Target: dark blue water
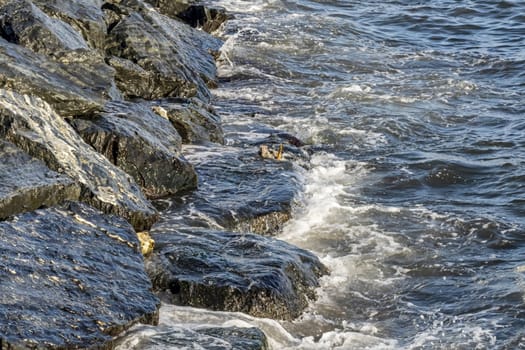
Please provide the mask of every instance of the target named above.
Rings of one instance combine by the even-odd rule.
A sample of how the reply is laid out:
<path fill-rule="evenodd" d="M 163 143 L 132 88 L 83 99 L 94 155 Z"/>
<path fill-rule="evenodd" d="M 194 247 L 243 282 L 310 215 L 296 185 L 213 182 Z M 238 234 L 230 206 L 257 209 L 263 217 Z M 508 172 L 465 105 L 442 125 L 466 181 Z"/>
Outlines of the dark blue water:
<path fill-rule="evenodd" d="M 318 291 L 319 298 L 297 321 L 279 324 L 253 319 L 241 321 L 264 326 L 275 349 L 510 349 L 525 347 L 525 1 L 395 1 L 215 0 L 236 16 L 218 33 L 225 41 L 219 65 L 222 86 L 214 92 L 216 107 L 223 116 L 229 144 L 233 145 L 254 136 L 264 124 L 295 134 L 315 150 L 311 169 L 303 173 L 304 194 L 280 237 L 315 252 L 332 271 Z"/>

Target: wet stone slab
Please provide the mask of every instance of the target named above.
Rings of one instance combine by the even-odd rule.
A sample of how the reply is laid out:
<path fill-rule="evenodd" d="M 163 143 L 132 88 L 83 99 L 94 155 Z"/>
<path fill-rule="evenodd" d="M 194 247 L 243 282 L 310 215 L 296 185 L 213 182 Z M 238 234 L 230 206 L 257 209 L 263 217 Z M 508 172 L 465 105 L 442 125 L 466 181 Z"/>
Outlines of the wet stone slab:
<path fill-rule="evenodd" d="M 182 228 L 165 222 L 152 228 L 151 234 L 156 243 L 154 253 L 146 260 L 146 269 L 156 290 L 166 301 L 179 305 L 185 305 L 215 310 L 243 312 L 254 316 L 289 320 L 298 317 L 311 300 L 315 298 L 314 290 L 318 285 L 318 278 L 328 272 L 316 256 L 311 253 L 279 240 L 254 234 L 244 234 L 190 227 Z"/>
<path fill-rule="evenodd" d="M 190 226 L 267 234 L 275 234 L 290 217 L 292 206 L 296 197 L 300 193 L 302 184 L 300 175 L 295 165 L 291 162 L 266 160 L 261 158 L 258 153 L 258 147 L 242 148 L 213 145 L 202 146 L 193 145 L 184 147 L 186 157 L 196 168 L 199 178 L 199 186 L 196 191 L 169 201 L 158 202 L 155 204 L 164 209 L 162 220 L 171 225 Z"/>
<path fill-rule="evenodd" d="M 199 326 L 185 325 L 161 326 L 157 327 L 145 326 L 137 327 L 126 335 L 126 338 L 117 343 L 117 350 L 152 350 L 161 348 L 166 349 L 185 349 L 222 350 L 267 350 L 268 346 L 265 334 L 257 328 L 225 327 Z"/>
<path fill-rule="evenodd" d="M 45 209 L 18 215 L 8 221 L 0 222 L 0 310 L 0 337 L 3 347 L 23 348 L 54 349 L 92 348 L 103 349 L 111 347 L 113 337 L 138 322 L 154 324 L 158 321 L 158 299 L 151 293 L 151 284 L 144 270 L 143 260 L 136 235 L 131 226 L 124 220 L 115 216 L 105 216 L 84 204 L 70 203 L 64 207 Z"/>
<path fill-rule="evenodd" d="M 80 184 L 82 189 L 80 199 L 85 202 L 109 214 L 116 214 L 126 218 L 138 231 L 147 229 L 157 220 L 157 214 L 155 210 L 147 200 L 131 177 L 111 163 L 82 140 L 70 125 L 57 115 L 51 107 L 41 99 L 18 94 L 7 90 L 0 90 L 0 136 L 9 141 L 32 156 L 41 160 L 52 170 L 65 174 Z"/>
<path fill-rule="evenodd" d="M 27 211 L 35 210 L 42 206 L 50 206 L 62 203 L 67 200 L 78 200 L 80 196 L 80 186 L 71 179 L 64 175 L 53 171 L 46 167 L 44 163 L 30 156 L 26 153 L 17 148 L 13 144 L 0 140 L 0 219 L 4 219 L 11 215 Z"/>
<path fill-rule="evenodd" d="M 154 113 L 148 104 L 136 102 L 111 102 L 106 105 L 103 112 L 86 119 L 74 118 L 70 123 L 88 144 L 92 146 L 114 164 L 133 177 L 137 184 L 141 186 L 143 192 L 150 198 L 155 198 L 172 195 L 183 190 L 194 189 L 197 185 L 197 176 L 193 167 L 180 153 L 181 138 L 169 120 Z"/>

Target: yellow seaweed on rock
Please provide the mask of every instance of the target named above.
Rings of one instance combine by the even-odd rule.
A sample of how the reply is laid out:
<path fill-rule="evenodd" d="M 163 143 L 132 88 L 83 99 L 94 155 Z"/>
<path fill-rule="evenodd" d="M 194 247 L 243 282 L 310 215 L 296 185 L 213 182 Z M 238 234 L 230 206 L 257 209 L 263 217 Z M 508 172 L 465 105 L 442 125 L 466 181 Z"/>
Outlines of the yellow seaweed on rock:
<path fill-rule="evenodd" d="M 144 257 L 145 257 L 152 253 L 155 243 L 148 232 L 147 231 L 143 231 L 141 232 L 137 232 L 137 235 L 140 242 L 141 252 Z"/>

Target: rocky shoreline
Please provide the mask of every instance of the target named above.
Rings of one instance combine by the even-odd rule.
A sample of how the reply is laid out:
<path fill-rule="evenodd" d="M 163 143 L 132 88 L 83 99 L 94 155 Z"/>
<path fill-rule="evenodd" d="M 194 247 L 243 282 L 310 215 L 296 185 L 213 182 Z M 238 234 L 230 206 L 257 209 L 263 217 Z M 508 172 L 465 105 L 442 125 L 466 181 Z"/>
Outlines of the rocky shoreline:
<path fill-rule="evenodd" d="M 177 329 L 157 325 L 160 302 L 241 313 L 287 321 L 297 318 L 314 297 L 319 278 L 328 271 L 313 254 L 271 237 L 291 215 L 291 206 L 300 186 L 293 162 L 307 163 L 308 154 L 293 136 L 276 134 L 242 148 L 226 145 L 219 114 L 211 107 L 211 89 L 218 84 L 215 64 L 222 42 L 210 34 L 229 18 L 223 9 L 197 2 L 152 0 L 0 0 L 0 349 L 111 349 L 123 341 L 123 332 L 139 322 L 132 332 L 145 332 L 142 343 L 133 347 L 141 350 L 159 342 L 167 346 L 208 345 L 215 338 L 234 349 L 266 349 L 268 345 L 263 332 L 255 328 L 196 326 Z M 281 146 L 289 160 L 281 161 L 261 158 L 257 151 L 262 142 Z M 153 251 L 143 250 L 139 237 L 152 237 Z M 155 339 L 148 340 L 148 327 L 157 327 Z"/>

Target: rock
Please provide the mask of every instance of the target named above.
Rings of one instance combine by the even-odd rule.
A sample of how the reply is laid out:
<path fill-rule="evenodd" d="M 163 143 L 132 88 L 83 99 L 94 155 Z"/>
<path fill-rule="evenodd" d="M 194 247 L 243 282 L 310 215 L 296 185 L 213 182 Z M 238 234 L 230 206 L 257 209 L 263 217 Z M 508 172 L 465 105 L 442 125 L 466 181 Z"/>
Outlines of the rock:
<path fill-rule="evenodd" d="M 145 198 L 138 187 L 130 177 L 112 164 L 105 158 L 80 139 L 71 126 L 55 113 L 48 104 L 36 97 L 31 97 L 0 89 L 0 136 L 9 141 L 32 156 L 45 162 L 47 166 L 53 170 L 66 175 L 78 182 L 82 188 L 81 200 L 109 214 L 115 214 L 125 217 L 138 231 L 148 229 L 157 218 L 157 213 L 151 205 Z"/>
<path fill-rule="evenodd" d="M 182 190 L 193 189 L 197 187 L 197 176 L 193 167 L 180 153 L 181 138 L 169 121 L 154 113 L 148 105 L 139 103 L 117 102 L 111 102 L 106 105 L 104 112 L 88 119 L 73 119 L 70 123 L 88 144 L 92 146 L 114 164 L 132 176 L 148 197 L 155 198 L 172 195 Z"/>
<path fill-rule="evenodd" d="M 53 0 L 30 0 L 50 16 L 57 18 L 69 24 L 82 34 L 85 39 L 92 48 L 100 49 L 104 48 L 106 34 L 107 30 L 102 10 L 103 0 L 77 0 L 73 1 Z"/>
<path fill-rule="evenodd" d="M 181 136 L 184 143 L 200 143 L 208 141 L 224 144 L 224 136 L 219 116 L 211 109 L 204 104 L 195 99 L 187 100 L 180 99 L 178 100 L 159 100 L 152 103 L 153 109 L 156 113 L 170 120 L 173 125 Z"/>
<path fill-rule="evenodd" d="M 68 24 L 60 20 L 50 17 L 28 0 L 3 0 L 0 4 L 0 35 L 10 42 L 21 45 L 35 52 L 55 57 L 60 57 L 64 51 L 80 49 L 88 49 L 88 45 L 81 35 Z"/>
<path fill-rule="evenodd" d="M 45 56 L 34 53 L 28 49 L 8 42 L 0 37 L 0 88 L 5 88 L 24 94 L 38 96 L 50 104 L 62 116 L 73 116 L 89 114 L 102 109 L 108 99 L 119 98 L 119 94 L 115 87 L 113 78 L 114 70 L 108 66 L 97 56 L 85 51 L 70 51 L 62 57 L 60 63 Z"/>
<path fill-rule="evenodd" d="M 204 32 L 196 30 L 187 25 L 160 14 L 149 5 L 136 0 L 121 0 L 118 5 L 108 6 L 106 12 L 117 7 L 119 12 L 113 15 L 121 16 L 121 20 L 111 28 L 106 43 L 106 52 L 109 57 L 113 56 L 132 61 L 127 64 L 119 60 L 109 59 L 108 63 L 113 65 L 117 71 L 117 84 L 126 96 L 134 96 L 150 99 L 156 99 L 164 97 L 189 97 L 196 96 L 205 101 L 209 100 L 210 94 L 207 85 L 216 86 L 216 69 L 214 60 L 210 52 L 218 50 L 221 45 L 220 41 Z M 132 85 L 141 77 L 145 79 L 143 88 L 138 88 Z"/>
<path fill-rule="evenodd" d="M 88 206 L 71 202 L 64 208 L 53 208 L 22 214 L 9 221 L 0 222 L 0 288 L 0 343 L 3 349 L 95 349 L 111 348 L 112 338 L 137 322 L 155 324 L 158 320 L 158 299 L 151 293 L 151 284 L 144 270 L 143 259 L 138 247 L 139 243 L 131 226 L 121 218 L 102 215 Z"/>
<path fill-rule="evenodd" d="M 249 328 L 233 327 L 220 327 L 200 326 L 182 325 L 180 326 L 161 326 L 157 327 L 147 326 L 143 326 L 137 327 L 129 332 L 124 339 L 117 342 L 117 349 L 127 350 L 138 349 L 136 350 L 171 349 L 194 349 L 192 348 L 215 350 L 265 350 L 269 349 L 267 339 L 265 335 L 260 329 L 253 327 Z"/>
<path fill-rule="evenodd" d="M 288 161 L 270 162 L 260 158 L 254 149 L 243 149 L 232 147 L 206 145 L 204 146 L 186 146 L 185 151 L 187 158 L 196 168 L 199 178 L 199 186 L 197 190 L 177 198 L 172 199 L 164 214 L 174 226 L 194 226 L 208 228 L 232 230 L 243 232 L 253 232 L 266 235 L 275 234 L 290 217 L 292 205 L 302 189 L 302 185 L 298 168 Z"/>
<path fill-rule="evenodd" d="M 80 196 L 80 188 L 73 180 L 46 167 L 44 163 L 36 159 L 31 157 L 26 153 L 17 148 L 13 144 L 0 140 L 0 219 L 4 219 L 11 215 L 22 212 L 34 210 L 43 206 L 51 206 L 62 203 L 68 200 L 78 200 Z"/>
<path fill-rule="evenodd" d="M 195 307 L 246 313 L 254 316 L 288 320 L 298 317 L 311 299 L 315 298 L 314 288 L 318 286 L 318 278 L 327 271 L 315 255 L 282 241 L 254 234 L 244 234 L 190 227 L 176 228 L 167 221 L 155 226 L 150 232 L 156 243 L 156 248 L 146 263 L 146 269 L 156 290 L 162 293 L 168 302 Z"/>
<path fill-rule="evenodd" d="M 180 19 L 194 27 L 200 28 L 209 33 L 210 33 L 218 29 L 222 23 L 229 19 L 229 17 L 224 9 L 219 7 L 198 4 L 194 4 L 195 1 L 169 0 L 145 0 L 149 3 L 156 7 L 160 13 L 171 17 Z"/>

